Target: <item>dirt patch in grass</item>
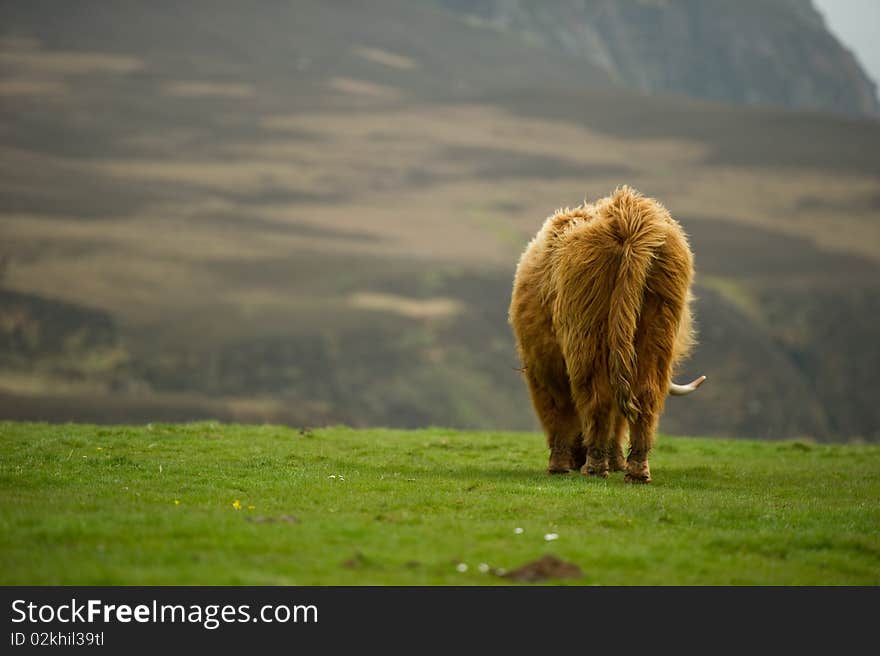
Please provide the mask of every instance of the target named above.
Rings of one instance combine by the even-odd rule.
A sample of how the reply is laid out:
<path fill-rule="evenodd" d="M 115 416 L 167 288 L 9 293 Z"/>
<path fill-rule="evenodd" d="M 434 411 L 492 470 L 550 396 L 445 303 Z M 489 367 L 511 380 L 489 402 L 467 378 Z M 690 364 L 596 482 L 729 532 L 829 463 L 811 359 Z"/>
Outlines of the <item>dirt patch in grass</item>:
<path fill-rule="evenodd" d="M 540 582 L 553 579 L 575 579 L 583 577 L 583 572 L 576 564 L 564 561 L 555 556 L 547 554 L 536 560 L 521 566 L 503 575 L 507 579 L 518 582 L 529 583 Z"/>

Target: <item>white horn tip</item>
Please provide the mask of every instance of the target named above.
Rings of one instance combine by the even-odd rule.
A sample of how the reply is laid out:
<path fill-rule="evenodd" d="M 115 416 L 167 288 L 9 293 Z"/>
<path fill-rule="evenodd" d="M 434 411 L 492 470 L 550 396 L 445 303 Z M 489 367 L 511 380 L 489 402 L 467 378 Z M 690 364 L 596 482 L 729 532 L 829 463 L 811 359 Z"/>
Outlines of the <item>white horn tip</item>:
<path fill-rule="evenodd" d="M 686 385 L 682 385 L 671 383 L 670 385 L 669 394 L 676 396 L 681 396 L 689 394 L 694 391 L 706 381 L 707 376 L 703 375 L 694 380 L 690 383 Z"/>

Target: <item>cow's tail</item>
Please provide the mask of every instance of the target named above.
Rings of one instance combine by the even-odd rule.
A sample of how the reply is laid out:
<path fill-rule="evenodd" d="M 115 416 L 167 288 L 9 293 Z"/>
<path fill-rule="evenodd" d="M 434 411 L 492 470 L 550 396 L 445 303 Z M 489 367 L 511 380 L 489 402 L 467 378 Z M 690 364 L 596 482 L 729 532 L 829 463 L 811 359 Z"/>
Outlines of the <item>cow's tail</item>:
<path fill-rule="evenodd" d="M 656 205 L 629 187 L 620 187 L 600 209 L 605 227 L 610 233 L 614 262 L 607 268 L 607 275 L 614 276 L 608 315 L 609 381 L 617 405 L 629 421 L 634 421 L 640 412 L 634 389 L 637 372 L 637 355 L 634 340 L 651 266 L 658 250 L 665 242 L 666 234 L 663 222 L 658 220 Z"/>

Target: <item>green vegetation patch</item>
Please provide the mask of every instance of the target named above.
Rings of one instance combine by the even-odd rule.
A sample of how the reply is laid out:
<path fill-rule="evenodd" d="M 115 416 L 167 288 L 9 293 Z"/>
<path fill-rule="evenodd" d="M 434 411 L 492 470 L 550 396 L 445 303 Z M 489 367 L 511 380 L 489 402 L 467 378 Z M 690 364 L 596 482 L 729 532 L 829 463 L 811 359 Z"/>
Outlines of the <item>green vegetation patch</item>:
<path fill-rule="evenodd" d="M 435 428 L 415 431 L 359 430 L 337 427 L 312 430 L 210 423 L 113 427 L 11 423 L 0 423 L 0 553 L 3 557 L 2 584 L 118 584 L 465 585 L 510 584 L 499 575 L 549 554 L 578 566 L 583 575 L 559 583 L 612 585 L 699 584 L 834 584 L 880 584 L 880 447 L 869 445 L 824 445 L 802 442 L 763 442 L 661 437 L 651 463 L 655 481 L 649 486 L 626 486 L 620 473 L 607 480 L 545 475 L 546 449 L 541 436 L 527 433 L 462 432 Z"/>

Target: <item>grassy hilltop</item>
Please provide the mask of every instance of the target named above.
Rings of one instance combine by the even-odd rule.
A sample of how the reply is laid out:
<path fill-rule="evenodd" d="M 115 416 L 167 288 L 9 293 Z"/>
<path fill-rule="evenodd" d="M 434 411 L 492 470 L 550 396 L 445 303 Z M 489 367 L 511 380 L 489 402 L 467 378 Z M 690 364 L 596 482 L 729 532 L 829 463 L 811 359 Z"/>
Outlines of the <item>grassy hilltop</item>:
<path fill-rule="evenodd" d="M 332 428 L 313 430 L 208 423 L 107 427 L 0 422 L 0 555 L 4 562 L 1 584 L 114 584 L 479 585 L 511 583 L 498 575 L 549 553 L 581 567 L 582 577 L 558 582 L 589 585 L 678 584 L 880 584 L 880 506 L 880 447 L 873 445 L 830 445 L 661 437 L 651 464 L 656 477 L 652 486 L 626 486 L 619 474 L 605 481 L 543 474 L 546 452 L 539 435 L 526 433 L 462 432 L 439 429 L 405 431 Z"/>

